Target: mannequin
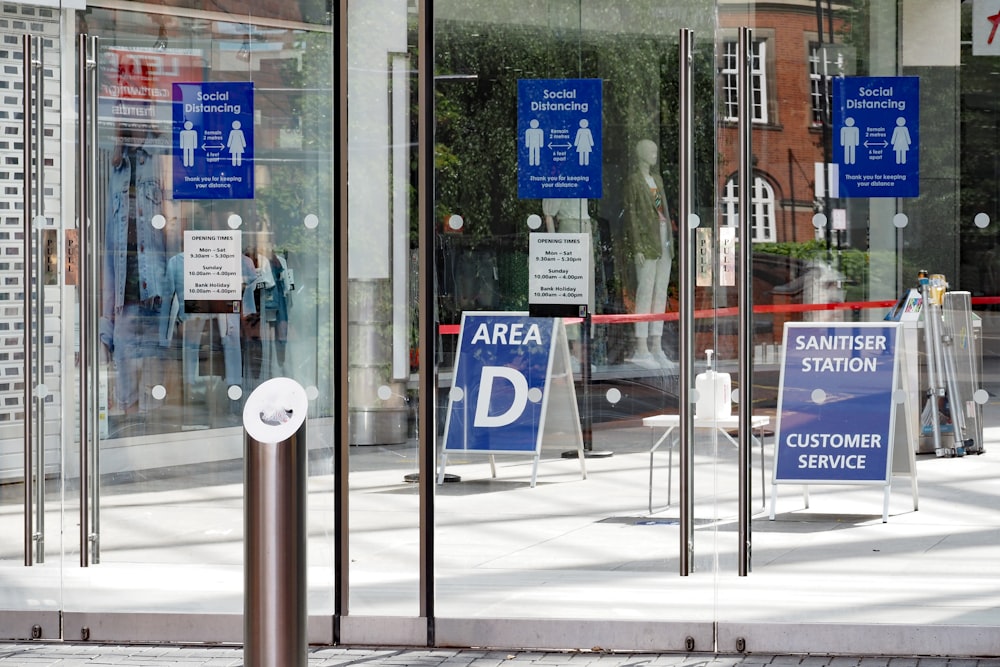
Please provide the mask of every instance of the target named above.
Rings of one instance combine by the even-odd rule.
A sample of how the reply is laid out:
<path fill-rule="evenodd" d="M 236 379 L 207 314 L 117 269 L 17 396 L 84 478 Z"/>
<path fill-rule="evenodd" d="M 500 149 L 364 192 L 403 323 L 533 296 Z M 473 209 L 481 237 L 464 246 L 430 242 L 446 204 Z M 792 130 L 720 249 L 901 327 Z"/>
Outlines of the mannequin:
<path fill-rule="evenodd" d="M 592 251 L 596 246 L 593 231 L 592 221 L 589 215 L 587 199 L 570 198 L 572 199 L 542 199 L 542 205 L 546 229 L 550 233 L 556 232 L 563 233 L 585 233 L 591 236 Z M 566 328 L 571 355 L 571 361 L 574 372 L 579 372 L 581 361 L 580 357 L 581 353 L 579 342 L 581 336 L 579 327 L 574 326 Z M 594 272 L 592 264 L 589 278 L 590 282 L 590 298 L 588 304 L 588 311 L 593 315 L 595 306 Z"/>
<path fill-rule="evenodd" d="M 636 274 L 635 313 L 664 313 L 666 308 L 668 286 L 673 255 L 673 227 L 666 202 L 662 178 L 653 168 L 657 160 L 657 147 L 653 141 L 644 138 L 636 144 L 636 168 L 627 179 L 624 204 L 624 225 L 626 240 L 634 261 Z M 662 347 L 663 320 L 636 322 L 634 332 L 634 350 L 629 362 L 649 369 L 673 367 Z"/>
<path fill-rule="evenodd" d="M 592 225 L 588 210 L 588 199 L 543 199 L 542 204 L 545 223 L 547 232 L 574 233 L 592 233 Z"/>

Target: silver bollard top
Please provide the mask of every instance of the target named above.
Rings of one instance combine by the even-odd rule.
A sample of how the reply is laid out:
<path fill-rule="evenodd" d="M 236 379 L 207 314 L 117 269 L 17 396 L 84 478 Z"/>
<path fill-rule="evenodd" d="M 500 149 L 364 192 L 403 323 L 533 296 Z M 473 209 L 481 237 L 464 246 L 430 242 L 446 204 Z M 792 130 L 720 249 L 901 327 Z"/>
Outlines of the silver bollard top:
<path fill-rule="evenodd" d="M 290 439 L 300 427 L 306 418 L 308 399 L 304 388 L 295 381 L 289 378 L 280 377 L 268 380 L 255 389 L 246 400 L 243 412 L 243 422 L 246 433 L 257 442 L 266 443 L 278 443 Z"/>

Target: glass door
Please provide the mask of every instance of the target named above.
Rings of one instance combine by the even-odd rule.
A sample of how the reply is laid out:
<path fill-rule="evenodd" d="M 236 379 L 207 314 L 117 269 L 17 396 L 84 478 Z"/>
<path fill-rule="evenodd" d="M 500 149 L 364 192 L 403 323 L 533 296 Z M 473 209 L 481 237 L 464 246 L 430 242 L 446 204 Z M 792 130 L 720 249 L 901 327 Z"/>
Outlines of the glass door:
<path fill-rule="evenodd" d="M 74 404 L 71 380 L 74 371 L 73 262 L 66 260 L 74 242 L 73 219 L 65 217 L 57 204 L 65 189 L 62 168 L 60 109 L 62 102 L 61 14 L 58 8 L 8 4 L 0 21 L 3 67 L 0 77 L 0 113 L 3 193 L 0 197 L 0 240 L 3 250 L 0 262 L 0 330 L 4 343 L 0 359 L 0 514 L 4 538 L 0 543 L 0 576 L 3 580 L 0 608 L 6 638 L 55 638 L 59 636 L 62 492 L 76 473 L 64 455 L 64 443 L 71 433 Z"/>
<path fill-rule="evenodd" d="M 83 470 L 77 494 L 69 498 L 64 523 L 65 534 L 81 533 L 80 546 L 68 544 L 64 586 L 64 632 L 67 639 L 239 641 L 242 635 L 243 591 L 244 403 L 252 391 L 269 378 L 288 377 L 304 386 L 309 396 L 310 503 L 309 581 L 311 614 L 332 614 L 331 415 L 333 405 L 330 370 L 332 206 L 330 25 L 325 14 L 315 23 L 296 6 L 258 17 L 137 7 L 135 11 L 93 8 L 77 16 L 79 207 L 87 223 L 81 234 L 81 422 L 76 455 Z M 309 639 L 330 642 L 328 622 Z"/>
<path fill-rule="evenodd" d="M 727 391 L 714 414 L 707 407 L 694 428 L 695 380 L 705 369 L 706 350 L 714 350 L 713 369 L 733 374 L 739 357 L 734 335 L 719 336 L 722 307 L 734 307 L 725 323 L 735 323 L 736 283 L 725 284 L 719 268 L 722 233 L 716 228 L 715 3 L 690 3 L 686 8 L 585 0 L 524 7 L 501 3 L 435 2 L 436 199 L 435 206 L 436 288 L 440 326 L 443 432 L 438 444 L 442 483 L 435 488 L 436 609 L 444 619 L 434 625 L 437 638 L 450 643 L 710 650 L 713 645 L 714 593 L 720 565 L 735 568 L 736 539 L 721 529 L 737 520 L 738 450 L 727 433 L 737 421 Z M 533 346 L 497 334 L 519 324 L 527 329 L 536 320 L 545 343 Z M 588 250 L 580 257 L 539 249 L 582 241 Z M 726 279 L 737 276 L 730 262 Z"/>
<path fill-rule="evenodd" d="M 719 649 L 769 652 L 906 651 L 909 655 L 993 652 L 978 628 L 995 624 L 995 600 L 980 585 L 996 560 L 994 509 L 998 502 L 988 454 L 995 441 L 996 168 L 995 17 L 984 3 L 873 3 L 819 0 L 794 5 L 719 3 L 721 73 L 726 92 L 720 100 L 720 117 L 733 124 L 742 107 L 729 84 L 740 51 L 738 25 L 752 24 L 752 174 L 750 180 L 737 178 L 732 129 L 720 133 L 720 151 L 728 164 L 720 174 L 722 216 L 733 219 L 750 203 L 754 275 L 756 411 L 772 416 L 775 438 L 766 440 L 769 465 L 768 512 L 755 518 L 753 574 L 743 581 L 722 581 L 719 601 Z M 889 332 L 884 353 L 843 341 L 870 341 L 878 331 Z M 942 562 L 976 562 L 984 567 L 942 571 Z M 844 628 L 858 628 L 845 645 Z"/>

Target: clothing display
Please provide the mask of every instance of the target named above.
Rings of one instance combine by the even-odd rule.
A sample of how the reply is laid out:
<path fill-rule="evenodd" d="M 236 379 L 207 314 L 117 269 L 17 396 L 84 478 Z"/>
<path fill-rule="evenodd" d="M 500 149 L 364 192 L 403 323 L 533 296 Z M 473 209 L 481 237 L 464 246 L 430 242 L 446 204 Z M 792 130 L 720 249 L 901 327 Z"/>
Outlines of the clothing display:
<path fill-rule="evenodd" d="M 227 386 L 242 385 L 241 313 L 210 314 L 206 313 L 186 313 L 184 299 L 184 254 L 180 253 L 170 258 L 167 265 L 164 300 L 171 306 L 161 320 L 160 329 L 161 346 L 168 346 L 174 335 L 174 325 L 179 322 L 182 327 L 183 350 L 182 355 L 183 376 L 186 385 L 195 385 L 199 379 L 199 360 L 202 343 L 202 335 L 206 323 L 216 320 L 223 350 L 225 373 L 224 380 Z M 244 291 L 241 308 L 244 316 L 257 313 L 253 297 L 256 278 L 256 271 L 251 259 L 241 254 Z"/>
<path fill-rule="evenodd" d="M 162 176 L 158 156 L 142 145 L 120 145 L 110 155 L 106 198 L 105 243 L 102 271 L 102 299 L 99 332 L 101 341 L 112 355 L 115 371 L 114 394 L 118 408 L 128 411 L 136 409 L 143 394 L 144 372 L 155 378 L 159 373 L 145 362 L 160 356 L 158 341 L 166 269 L 165 234 L 151 224 L 153 217 L 162 213 L 163 201 Z"/>
<path fill-rule="evenodd" d="M 244 318 L 243 337 L 246 371 L 249 378 L 262 380 L 275 375 L 285 363 L 288 334 L 288 324 L 294 286 L 293 271 L 289 269 L 284 255 L 272 251 L 268 253 L 250 253 L 247 257 L 256 259 L 256 279 L 253 294 L 256 316 Z M 269 344 L 265 350 L 265 341 Z"/>

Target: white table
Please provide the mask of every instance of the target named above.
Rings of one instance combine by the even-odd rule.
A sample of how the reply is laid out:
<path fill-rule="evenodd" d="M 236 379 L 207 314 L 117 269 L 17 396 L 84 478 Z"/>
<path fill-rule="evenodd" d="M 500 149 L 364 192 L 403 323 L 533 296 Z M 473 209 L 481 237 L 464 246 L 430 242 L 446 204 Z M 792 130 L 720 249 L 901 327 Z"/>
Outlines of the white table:
<path fill-rule="evenodd" d="M 650 448 L 649 481 L 648 497 L 649 501 L 649 513 L 653 514 L 653 469 L 654 455 L 657 450 L 680 425 L 680 414 L 663 414 L 643 418 L 643 425 L 649 428 L 654 438 L 657 429 L 666 429 Z M 728 432 L 739 427 L 739 415 L 732 415 L 728 417 L 707 419 L 695 416 L 693 420 L 694 430 L 718 430 L 734 446 L 738 447 L 738 443 Z M 757 430 L 760 437 L 751 436 L 753 440 L 760 448 L 761 494 L 763 506 L 765 493 L 764 468 L 764 455 L 762 441 L 763 429 L 770 421 L 769 416 L 751 416 L 751 431 Z M 667 491 L 668 495 L 666 507 L 670 507 L 672 474 L 672 453 L 676 442 L 675 438 L 668 443 L 668 480 Z"/>

